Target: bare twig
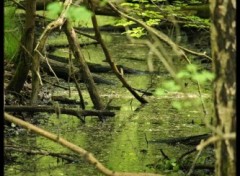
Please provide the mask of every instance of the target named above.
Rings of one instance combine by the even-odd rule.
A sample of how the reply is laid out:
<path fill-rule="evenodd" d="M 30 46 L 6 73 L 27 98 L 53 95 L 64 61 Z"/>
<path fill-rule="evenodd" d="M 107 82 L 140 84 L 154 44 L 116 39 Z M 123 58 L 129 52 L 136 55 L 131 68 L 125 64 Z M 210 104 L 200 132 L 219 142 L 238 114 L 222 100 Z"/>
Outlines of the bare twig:
<path fill-rule="evenodd" d="M 195 167 L 197 161 L 201 154 L 202 150 L 200 150 L 196 156 L 189 171 L 187 175 L 188 176 L 190 176 L 192 173 Z"/>
<path fill-rule="evenodd" d="M 11 0 L 13 3 L 17 5 L 17 7 L 21 9 L 26 10 L 26 9 L 23 5 L 18 2 L 14 0 Z"/>
<path fill-rule="evenodd" d="M 197 151 L 196 148 L 193 149 L 184 153 L 178 158 L 178 162 L 179 162 L 186 156 L 196 151 Z"/>
<path fill-rule="evenodd" d="M 161 154 L 163 155 L 164 159 L 170 160 L 170 158 L 164 153 L 162 149 L 160 149 Z"/>
<path fill-rule="evenodd" d="M 80 105 L 82 109 L 85 109 L 84 99 L 82 93 L 82 92 L 76 78 L 76 75 L 74 74 L 72 76 L 76 87 L 79 95 L 80 101 Z M 70 73 L 74 73 L 74 72 L 72 60 L 71 50 L 69 47 L 69 63 Z"/>
<path fill-rule="evenodd" d="M 45 53 L 45 57 L 44 57 L 48 66 L 50 70 L 53 74 L 56 79 L 57 79 L 57 83 L 59 83 L 59 80 L 57 76 L 49 63 L 48 58 L 47 58 Z M 39 52 L 40 56 L 42 54 L 37 50 Z"/>
<path fill-rule="evenodd" d="M 226 133 L 228 134 L 224 134 L 221 136 L 213 136 L 209 138 L 205 141 L 199 144 L 196 148 L 198 150 L 203 150 L 203 148 L 205 148 L 207 146 L 220 140 L 236 140 L 236 133 Z"/>

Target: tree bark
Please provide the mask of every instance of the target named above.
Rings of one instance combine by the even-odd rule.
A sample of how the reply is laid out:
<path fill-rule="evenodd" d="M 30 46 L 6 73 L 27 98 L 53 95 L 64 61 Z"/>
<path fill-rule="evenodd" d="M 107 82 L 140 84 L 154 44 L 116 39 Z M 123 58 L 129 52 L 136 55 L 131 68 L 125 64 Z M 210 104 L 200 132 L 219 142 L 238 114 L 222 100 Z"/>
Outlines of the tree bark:
<path fill-rule="evenodd" d="M 214 84 L 214 99 L 216 119 L 216 130 L 221 133 L 228 133 L 236 132 L 236 71 L 236 26 L 236 1 L 220 0 L 212 0 L 210 6 L 212 20 L 211 33 L 212 56 L 213 60 L 213 67 L 216 77 Z M 215 157 L 216 155 L 215 174 L 217 176 L 225 176 L 227 175 L 232 176 L 236 176 L 236 145 L 235 140 L 219 140 L 216 143 Z"/>
<path fill-rule="evenodd" d="M 31 66 L 33 50 L 34 40 L 35 19 L 36 5 L 36 0 L 26 0 L 26 4 L 25 9 L 26 7 L 26 13 L 25 30 L 21 40 L 18 57 L 18 63 L 16 71 L 13 78 L 12 79 L 7 88 L 7 90 L 9 90 L 14 91 L 18 93 L 22 90 L 24 83 L 26 79 Z"/>
<path fill-rule="evenodd" d="M 69 7 L 72 2 L 72 0 L 65 0 L 65 1 L 63 4 L 63 8 L 61 13 L 59 17 L 54 21 L 48 24 L 47 26 L 41 35 L 38 41 L 34 50 L 33 62 L 32 67 L 32 88 L 31 103 L 32 105 L 37 103 L 38 94 L 40 89 L 40 84 L 42 84 L 40 75 L 39 71 L 40 67 L 40 57 L 43 57 L 41 53 L 42 53 L 43 50 L 47 39 L 52 30 L 60 26 L 65 22 L 65 18 L 66 12 L 69 8 Z"/>
<path fill-rule="evenodd" d="M 78 62 L 80 70 L 82 74 L 91 99 L 96 109 L 100 110 L 104 109 L 104 106 L 101 100 L 98 92 L 93 79 L 92 75 L 84 58 L 84 56 L 81 51 L 80 48 L 80 46 L 77 40 L 76 34 L 73 28 L 67 19 L 64 25 L 64 29 L 66 36 L 67 36 L 70 47 L 74 55 Z"/>

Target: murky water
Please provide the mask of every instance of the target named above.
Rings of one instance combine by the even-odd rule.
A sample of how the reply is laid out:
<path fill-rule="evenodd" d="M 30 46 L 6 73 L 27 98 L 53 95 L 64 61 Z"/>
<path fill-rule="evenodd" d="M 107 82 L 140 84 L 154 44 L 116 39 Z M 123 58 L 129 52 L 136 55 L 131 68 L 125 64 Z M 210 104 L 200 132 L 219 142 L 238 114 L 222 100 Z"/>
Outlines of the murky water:
<path fill-rule="evenodd" d="M 179 92 L 174 94 L 169 93 L 162 97 L 156 96 L 155 95 L 146 97 L 149 103 L 143 106 L 125 89 L 112 73 L 100 74 L 105 78 L 114 81 L 117 85 L 98 85 L 98 90 L 102 99 L 106 103 L 111 99 L 111 106 L 117 106 L 121 109 L 115 111 L 117 116 L 108 118 L 105 122 L 100 122 L 96 117 L 86 117 L 86 124 L 81 123 L 76 117 L 64 115 L 57 118 L 55 114 L 49 115 L 44 115 L 38 120 L 40 124 L 39 126 L 53 133 L 59 134 L 62 137 L 94 154 L 95 157 L 107 167 L 115 171 L 140 172 L 148 172 L 165 173 L 168 175 L 185 175 L 180 171 L 168 171 L 163 168 L 156 168 L 148 166 L 155 163 L 163 158 L 160 149 L 171 159 L 177 159 L 185 152 L 195 147 L 181 144 L 175 145 L 169 145 L 165 143 L 150 143 L 149 141 L 174 137 L 179 137 L 195 135 L 207 133 L 210 131 L 204 127 L 204 115 L 200 104 L 195 104 L 196 97 L 198 97 L 197 86 L 189 82 L 186 92 L 191 92 L 192 98 L 185 99 Z M 48 156 L 34 155 L 30 155 L 22 153 L 18 154 L 14 153 L 10 154 L 16 158 L 16 164 L 5 165 L 5 175 L 12 176 L 18 176 L 22 175 L 27 176 L 72 176 L 79 175 L 83 176 L 100 175 L 93 167 L 80 158 L 76 159 L 75 163 L 68 162 Z M 112 55 L 117 64 L 121 64 L 131 68 L 147 71 L 147 63 L 146 59 L 148 50 L 144 45 L 137 46 L 132 44 L 123 36 L 119 34 L 111 34 L 107 33 L 105 39 Z M 162 81 L 169 79 L 169 75 L 158 59 L 155 63 L 156 70 L 160 70 L 161 74 L 129 75 L 125 74 L 125 79 L 134 87 L 140 89 L 148 89 L 152 92 L 161 85 Z M 24 130 L 16 137 L 11 139 L 30 149 L 37 147 L 41 149 L 54 152 L 71 153 L 70 151 L 57 144 L 46 139 L 32 134 L 29 136 L 29 132 Z M 101 63 L 105 59 L 99 46 L 88 46 L 84 51 L 86 60 L 97 63 Z M 203 88 L 204 99 L 208 114 L 205 118 L 209 121 L 213 114 L 211 96 L 208 86 Z M 191 103 L 191 106 L 180 111 L 173 108 L 171 104 L 177 98 L 178 101 Z M 82 84 L 84 100 L 88 103 L 87 108 L 92 108 L 92 104 L 84 86 Z M 60 89 L 55 89 L 54 95 L 68 96 L 68 91 L 64 91 Z M 73 86 L 72 91 L 72 98 L 77 98 L 77 91 Z"/>

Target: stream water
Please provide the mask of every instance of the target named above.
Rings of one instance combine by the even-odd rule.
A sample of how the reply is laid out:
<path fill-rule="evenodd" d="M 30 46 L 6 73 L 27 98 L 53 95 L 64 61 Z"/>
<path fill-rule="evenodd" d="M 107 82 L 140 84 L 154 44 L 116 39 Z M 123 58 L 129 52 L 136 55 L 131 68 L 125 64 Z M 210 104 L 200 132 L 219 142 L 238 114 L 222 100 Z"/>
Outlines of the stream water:
<path fill-rule="evenodd" d="M 115 171 L 138 172 L 145 172 L 162 173 L 168 175 L 185 175 L 183 171 L 176 169 L 174 170 L 165 168 L 159 164 L 164 158 L 160 150 L 161 150 L 171 159 L 177 159 L 185 152 L 195 147 L 183 144 L 171 145 L 164 143 L 151 142 L 162 139 L 182 137 L 203 134 L 210 132 L 204 125 L 204 118 L 209 122 L 213 115 L 211 92 L 210 84 L 202 87 L 203 98 L 207 112 L 205 117 L 200 103 L 195 103 L 198 98 L 197 86 L 189 81 L 185 91 L 189 94 L 187 99 L 182 92 L 169 92 L 163 96 L 152 95 L 145 98 L 150 102 L 146 105 L 142 105 L 126 90 L 112 73 L 98 74 L 109 80 L 113 81 L 117 85 L 107 85 L 99 84 L 97 87 L 102 99 L 105 104 L 111 100 L 110 106 L 119 107 L 119 110 L 113 110 L 117 113 L 115 117 L 107 118 L 105 122 L 101 122 L 96 118 L 87 116 L 85 125 L 75 117 L 62 114 L 59 118 L 54 114 L 41 113 L 38 117 L 38 126 L 51 132 L 58 134 L 62 137 L 94 154 L 95 157 L 107 167 Z M 76 158 L 76 162 L 69 162 L 49 156 L 35 155 L 31 155 L 24 153 L 16 153 L 12 152 L 10 155 L 15 158 L 15 162 L 10 164 L 6 163 L 4 170 L 7 176 L 73 176 L 78 175 L 82 176 L 101 175 L 95 168 L 80 158 Z M 116 63 L 132 68 L 145 71 L 148 70 L 146 58 L 149 50 L 146 46 L 142 45 L 132 44 L 123 35 L 115 33 L 105 33 L 104 38 Z M 153 57 L 153 64 L 155 68 L 160 73 L 154 74 L 124 75 L 125 79 L 135 88 L 152 91 L 153 92 L 160 86 L 164 80 L 170 79 L 170 76 L 159 60 Z M 11 140 L 21 144 L 24 148 L 34 149 L 35 147 L 49 151 L 63 153 L 72 153 L 68 150 L 61 146 L 42 137 L 37 136 L 25 130 L 21 130 L 16 137 L 11 137 Z M 84 48 L 84 53 L 87 61 L 104 64 L 104 56 L 101 50 L 100 46 L 90 46 Z M 179 110 L 172 106 L 172 101 L 187 102 L 192 105 Z M 85 87 L 82 83 L 81 85 L 84 98 L 87 103 L 87 109 L 91 109 L 92 105 Z M 54 91 L 54 95 L 68 96 L 70 92 L 57 88 Z M 78 94 L 72 83 L 71 98 L 76 99 Z M 67 49 L 59 49 L 56 54 L 68 56 Z M 185 65 L 185 61 L 173 60 L 180 67 Z M 200 161 L 205 162 L 206 156 L 203 155 Z M 206 175 L 206 173 L 199 173 L 196 175 Z"/>

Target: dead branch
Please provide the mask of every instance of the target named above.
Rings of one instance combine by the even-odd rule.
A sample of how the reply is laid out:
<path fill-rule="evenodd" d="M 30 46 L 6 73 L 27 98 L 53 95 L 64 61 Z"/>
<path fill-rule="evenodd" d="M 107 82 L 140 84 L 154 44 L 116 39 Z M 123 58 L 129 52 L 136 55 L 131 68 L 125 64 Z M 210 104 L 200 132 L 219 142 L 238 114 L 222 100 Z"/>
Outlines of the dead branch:
<path fill-rule="evenodd" d="M 8 151 L 12 152 L 12 151 L 24 153 L 35 155 L 51 156 L 54 157 L 60 158 L 67 161 L 72 162 L 77 162 L 78 160 L 77 158 L 78 156 L 66 153 L 62 153 L 52 152 L 40 149 L 34 149 L 36 150 L 31 149 L 27 149 L 20 146 L 5 145 L 4 148 L 4 150 L 8 152 Z"/>
<path fill-rule="evenodd" d="M 78 104 L 81 102 L 78 100 L 71 99 L 61 96 L 53 96 L 51 97 L 53 101 L 57 101 L 62 103 L 62 104 L 66 103 L 64 104 Z"/>
<path fill-rule="evenodd" d="M 65 114 L 72 115 L 78 117 L 83 123 L 84 121 L 85 120 L 81 117 L 84 116 L 115 116 L 115 113 L 113 112 L 108 111 L 104 110 L 81 110 L 78 108 L 71 108 L 59 107 L 61 114 Z M 56 107 L 50 106 L 21 106 L 9 105 L 5 105 L 4 110 L 8 112 L 42 112 L 55 113 L 56 111 Z"/>
<path fill-rule="evenodd" d="M 138 94 L 127 82 L 124 78 L 122 74 L 120 72 L 116 65 L 113 61 L 109 52 L 103 40 L 100 32 L 99 29 L 97 21 L 95 14 L 93 14 L 92 19 L 92 23 L 95 31 L 95 35 L 96 39 L 100 44 L 105 55 L 106 59 L 111 67 L 113 71 L 118 78 L 122 83 L 124 87 L 126 87 L 133 96 L 140 102 L 144 104 L 144 103 L 148 103 L 148 101 L 142 97 L 138 95 Z M 94 3 L 90 0 L 89 0 L 89 4 L 93 12 L 95 11 L 93 4 Z"/>
<path fill-rule="evenodd" d="M 198 151 L 199 150 L 204 150 L 202 149 L 209 145 L 214 143 L 220 140 L 236 140 L 236 133 L 226 133 L 228 134 L 224 134 L 221 136 L 213 136 L 209 138 L 205 141 L 204 141 L 201 143 L 196 147 Z"/>
<path fill-rule="evenodd" d="M 56 61 L 56 59 L 52 57 L 52 54 L 50 59 L 49 57 L 48 60 L 48 61 L 54 71 L 59 78 L 63 78 L 64 80 L 68 80 L 69 74 L 69 65 L 67 63 Z M 110 85 L 114 85 L 114 83 L 113 82 L 106 79 L 102 78 L 98 75 L 94 73 L 91 73 L 93 77 L 95 83 L 100 83 Z M 73 74 L 79 79 L 82 81 L 83 81 L 83 77 L 81 73 L 80 75 L 80 69 L 78 67 L 74 66 L 73 65 L 72 75 L 70 76 L 73 76 Z M 50 74 L 52 73 L 49 68 L 47 63 L 45 59 L 41 59 L 41 65 L 43 69 L 43 70 Z M 59 56 L 58 58 L 60 58 Z"/>

